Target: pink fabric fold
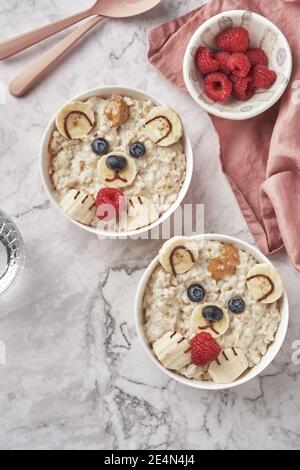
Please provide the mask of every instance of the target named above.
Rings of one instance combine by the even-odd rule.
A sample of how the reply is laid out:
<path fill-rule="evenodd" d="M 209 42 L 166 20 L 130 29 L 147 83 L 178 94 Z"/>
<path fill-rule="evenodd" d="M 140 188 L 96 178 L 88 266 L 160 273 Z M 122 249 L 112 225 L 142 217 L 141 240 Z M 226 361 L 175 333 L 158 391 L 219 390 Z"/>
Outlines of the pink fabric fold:
<path fill-rule="evenodd" d="M 213 117 L 214 124 L 220 137 L 222 167 L 230 182 L 246 220 L 261 250 L 267 255 L 278 252 L 284 245 L 295 268 L 300 271 L 300 192 L 300 130 L 298 126 L 300 119 L 300 83 L 295 82 L 300 76 L 300 55 L 299 38 L 300 0 L 212 0 L 208 3 L 182 17 L 162 25 L 150 32 L 149 39 L 150 46 L 149 55 L 150 62 L 159 69 L 164 76 L 179 88 L 185 89 L 182 70 L 183 57 L 190 38 L 201 24 L 215 14 L 234 9 L 247 9 L 258 13 L 270 19 L 283 31 L 289 41 L 293 54 L 294 65 L 292 78 L 288 88 L 280 102 L 262 115 L 247 121 L 235 122 Z"/>

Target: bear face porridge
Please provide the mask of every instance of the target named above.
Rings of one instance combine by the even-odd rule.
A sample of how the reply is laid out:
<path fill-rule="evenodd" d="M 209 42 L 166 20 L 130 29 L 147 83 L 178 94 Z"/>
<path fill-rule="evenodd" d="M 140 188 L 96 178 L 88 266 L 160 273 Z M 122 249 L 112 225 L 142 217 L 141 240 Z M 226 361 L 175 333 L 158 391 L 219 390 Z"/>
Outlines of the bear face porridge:
<path fill-rule="evenodd" d="M 159 256 L 159 264 L 152 274 L 145 291 L 143 302 L 143 319 L 145 336 L 155 355 L 164 367 L 196 381 L 211 380 L 219 384 L 226 384 L 234 382 L 248 370 L 259 364 L 270 344 L 274 342 L 281 320 L 281 316 L 278 301 L 284 294 L 282 281 L 278 273 L 272 265 L 261 264 L 249 253 L 234 246 L 215 241 L 197 241 L 186 238 L 174 238 L 164 245 Z"/>
<path fill-rule="evenodd" d="M 61 109 L 56 118 L 56 127 L 52 135 L 49 146 L 50 164 L 50 176 L 55 197 L 66 214 L 77 222 L 94 227 L 108 228 L 118 231 L 134 231 L 152 224 L 162 216 L 174 203 L 177 199 L 186 177 L 186 159 L 183 138 L 183 126 L 180 117 L 168 107 L 155 105 L 152 101 L 114 95 L 107 99 L 97 96 L 91 98 L 86 101 L 75 101 Z"/>

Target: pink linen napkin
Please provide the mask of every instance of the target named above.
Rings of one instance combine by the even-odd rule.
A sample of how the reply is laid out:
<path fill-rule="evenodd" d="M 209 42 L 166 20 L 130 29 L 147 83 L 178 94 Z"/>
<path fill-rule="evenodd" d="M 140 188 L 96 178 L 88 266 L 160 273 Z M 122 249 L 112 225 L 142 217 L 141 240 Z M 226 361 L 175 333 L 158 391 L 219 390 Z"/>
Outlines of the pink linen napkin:
<path fill-rule="evenodd" d="M 149 40 L 150 44 L 149 59 L 172 83 L 185 90 L 182 69 L 183 57 L 190 38 L 198 27 L 212 16 L 224 11 L 236 9 L 247 9 L 267 17 L 279 27 L 287 37 L 293 53 L 293 74 L 288 88 L 280 102 L 262 115 L 247 121 L 230 121 L 212 117 L 220 137 L 221 147 L 221 158 L 223 169 L 231 184 L 243 213 L 260 249 L 266 254 L 277 253 L 284 245 L 295 267 L 300 272 L 300 127 L 300 83 L 295 82 L 300 76 L 300 43 L 299 39 L 300 1 L 296 0 L 211 0 L 209 3 L 180 18 L 162 25 L 150 32 Z"/>

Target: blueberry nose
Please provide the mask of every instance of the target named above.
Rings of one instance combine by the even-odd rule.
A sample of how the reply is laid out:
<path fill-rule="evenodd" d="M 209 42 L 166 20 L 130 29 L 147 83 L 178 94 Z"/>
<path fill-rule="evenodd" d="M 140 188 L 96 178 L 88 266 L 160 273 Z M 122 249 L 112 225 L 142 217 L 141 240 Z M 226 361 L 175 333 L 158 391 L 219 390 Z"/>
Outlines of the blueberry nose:
<path fill-rule="evenodd" d="M 107 158 L 106 163 L 107 167 L 113 171 L 118 172 L 120 172 L 126 168 L 128 163 L 126 158 L 124 156 L 116 155 L 111 155 Z"/>
<path fill-rule="evenodd" d="M 224 316 L 223 310 L 220 308 L 214 305 L 211 305 L 207 306 L 203 309 L 202 314 L 205 320 L 209 322 L 214 323 L 220 321 Z"/>

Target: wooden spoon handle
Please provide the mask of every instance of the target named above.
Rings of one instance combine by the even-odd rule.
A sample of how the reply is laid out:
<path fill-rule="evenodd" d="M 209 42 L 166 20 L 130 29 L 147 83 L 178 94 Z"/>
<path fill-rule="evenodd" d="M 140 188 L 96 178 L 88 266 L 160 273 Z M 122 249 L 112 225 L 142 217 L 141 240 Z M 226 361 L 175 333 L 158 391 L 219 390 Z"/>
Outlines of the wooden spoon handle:
<path fill-rule="evenodd" d="M 97 16 L 89 20 L 84 25 L 73 32 L 58 44 L 53 47 L 17 76 L 9 85 L 9 91 L 13 96 L 20 97 L 24 95 L 46 76 L 50 70 L 86 33 L 100 22 L 104 20 L 105 18 Z"/>
<path fill-rule="evenodd" d="M 93 7 L 83 12 L 78 13 L 69 17 L 51 24 L 42 27 L 33 31 L 25 33 L 21 35 L 6 41 L 0 43 L 0 60 L 5 59 L 37 43 L 83 20 L 88 17 L 93 15 Z"/>

